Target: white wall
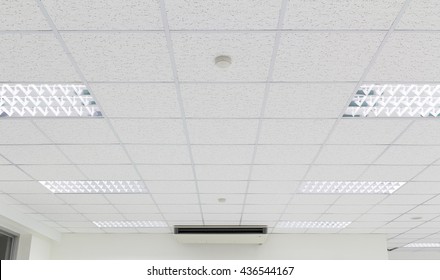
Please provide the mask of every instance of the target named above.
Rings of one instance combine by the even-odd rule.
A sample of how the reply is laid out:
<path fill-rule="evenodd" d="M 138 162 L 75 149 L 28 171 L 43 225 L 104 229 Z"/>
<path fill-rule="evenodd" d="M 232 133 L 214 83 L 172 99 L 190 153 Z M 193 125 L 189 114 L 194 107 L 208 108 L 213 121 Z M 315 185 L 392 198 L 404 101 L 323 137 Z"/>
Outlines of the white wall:
<path fill-rule="evenodd" d="M 261 245 L 203 245 L 181 244 L 176 241 L 172 235 L 161 234 L 65 234 L 59 243 L 54 242 L 52 248 L 52 259 L 388 259 L 385 235 L 339 234 L 335 235 L 327 234 L 280 234 L 270 236 L 265 244 Z"/>

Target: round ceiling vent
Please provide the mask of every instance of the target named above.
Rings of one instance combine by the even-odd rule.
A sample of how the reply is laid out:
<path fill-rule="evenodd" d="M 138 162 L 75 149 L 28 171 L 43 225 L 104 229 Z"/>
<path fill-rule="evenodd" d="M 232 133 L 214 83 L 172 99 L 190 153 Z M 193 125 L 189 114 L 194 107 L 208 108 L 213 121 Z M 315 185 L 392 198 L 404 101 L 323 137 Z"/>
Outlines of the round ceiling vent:
<path fill-rule="evenodd" d="M 231 65 L 232 61 L 230 56 L 222 55 L 215 57 L 215 65 L 220 68 L 227 68 Z"/>

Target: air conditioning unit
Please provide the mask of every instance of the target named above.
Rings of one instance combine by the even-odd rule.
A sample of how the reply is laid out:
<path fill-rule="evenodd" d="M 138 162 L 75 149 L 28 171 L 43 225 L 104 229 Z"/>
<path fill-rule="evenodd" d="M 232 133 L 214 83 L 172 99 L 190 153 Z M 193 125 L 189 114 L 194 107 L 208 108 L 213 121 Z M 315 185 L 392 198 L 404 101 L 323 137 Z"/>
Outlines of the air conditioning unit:
<path fill-rule="evenodd" d="M 174 228 L 174 235 L 179 242 L 187 244 L 263 244 L 267 238 L 267 226 L 229 226 L 225 225 L 217 226 L 190 226 L 186 225 L 182 226 L 176 225 Z"/>

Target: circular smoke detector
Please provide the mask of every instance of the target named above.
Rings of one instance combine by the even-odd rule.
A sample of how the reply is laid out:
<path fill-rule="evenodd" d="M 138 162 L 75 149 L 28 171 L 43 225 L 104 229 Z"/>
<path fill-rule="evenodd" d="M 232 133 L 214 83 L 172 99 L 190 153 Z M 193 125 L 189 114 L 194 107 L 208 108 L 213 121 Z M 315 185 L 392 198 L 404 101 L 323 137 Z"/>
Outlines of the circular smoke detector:
<path fill-rule="evenodd" d="M 224 55 L 220 55 L 215 58 L 215 65 L 220 68 L 226 68 L 230 66 L 232 62 L 231 57 L 229 56 Z"/>

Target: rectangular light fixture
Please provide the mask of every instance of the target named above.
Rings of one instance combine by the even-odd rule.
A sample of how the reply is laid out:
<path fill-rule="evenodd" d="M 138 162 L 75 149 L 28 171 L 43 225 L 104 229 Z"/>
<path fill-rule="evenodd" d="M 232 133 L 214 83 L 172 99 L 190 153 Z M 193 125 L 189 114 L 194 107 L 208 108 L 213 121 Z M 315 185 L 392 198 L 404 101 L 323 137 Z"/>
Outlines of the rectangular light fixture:
<path fill-rule="evenodd" d="M 410 248 L 440 248 L 440 243 L 411 243 L 406 245 L 403 247 Z"/>
<path fill-rule="evenodd" d="M 343 116 L 347 118 L 354 117 L 440 117 L 440 85 L 433 85 L 425 84 L 421 85 L 413 84 L 363 84 L 358 90 L 351 101 Z"/>
<path fill-rule="evenodd" d="M 93 222 L 97 227 L 102 228 L 142 228 L 161 227 L 168 227 L 167 223 L 163 221 L 147 221 L 139 220 L 137 221 L 93 221 Z"/>
<path fill-rule="evenodd" d="M 135 193 L 143 193 L 148 192 L 142 181 L 39 181 L 42 185 L 54 193 L 80 194 L 82 193 L 87 194 L 95 193 L 112 194 Z"/>
<path fill-rule="evenodd" d="M 101 109 L 97 105 L 94 99 L 84 85 L 76 84 L 0 84 L 0 117 L 102 117 Z"/>
<path fill-rule="evenodd" d="M 406 183 L 404 182 L 393 182 L 371 181 L 305 181 L 301 186 L 299 190 L 302 193 L 308 193 L 331 194 L 390 194 L 394 192 Z"/>
<path fill-rule="evenodd" d="M 287 228 L 308 229 L 333 229 L 344 228 L 351 224 L 351 222 L 329 221 L 281 221 L 275 226 L 278 228 Z"/>

